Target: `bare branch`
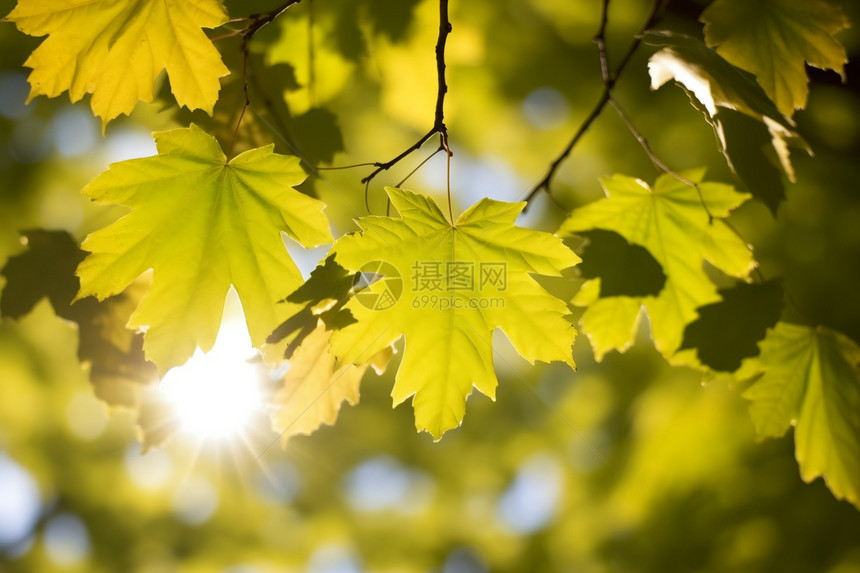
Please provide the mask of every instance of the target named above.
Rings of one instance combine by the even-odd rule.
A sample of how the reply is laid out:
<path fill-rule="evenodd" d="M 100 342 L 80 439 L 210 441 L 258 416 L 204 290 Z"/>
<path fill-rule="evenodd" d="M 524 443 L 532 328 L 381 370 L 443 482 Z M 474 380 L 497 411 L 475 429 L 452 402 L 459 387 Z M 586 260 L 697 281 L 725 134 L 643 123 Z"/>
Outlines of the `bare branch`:
<path fill-rule="evenodd" d="M 243 87 L 244 101 L 235 126 L 229 150 L 230 155 L 236 142 L 243 118 L 250 104 L 248 79 L 249 53 L 248 45 L 250 41 L 258 31 L 273 21 L 282 14 L 290 7 L 301 2 L 303 0 L 288 0 L 276 8 L 268 12 L 259 14 L 252 14 L 246 19 L 250 21 L 247 27 L 239 32 L 228 34 L 222 37 L 228 37 L 234 35 L 241 34 L 242 39 L 240 49 L 243 55 Z"/>
<path fill-rule="evenodd" d="M 618 79 L 627 66 L 642 42 L 642 33 L 656 24 L 661 14 L 662 0 L 653 0 L 650 12 L 645 23 L 629 48 L 616 67 L 613 73 L 610 73 L 608 54 L 606 48 L 606 31 L 608 23 L 608 12 L 610 0 L 603 0 L 600 27 L 594 41 L 597 46 L 603 84 L 603 90 L 595 105 L 583 121 L 568 144 L 563 150 L 551 163 L 543 178 L 537 182 L 524 199 L 528 203 L 542 190 L 549 193 L 551 183 L 559 167 L 567 158 L 594 122 L 601 114 L 610 100 L 612 92 Z"/>
<path fill-rule="evenodd" d="M 437 96 L 435 106 L 433 127 L 413 144 L 395 157 L 385 162 L 377 162 L 372 164 L 377 168 L 360 181 L 366 185 L 380 173 L 389 169 L 414 152 L 420 149 L 427 140 L 438 133 L 440 137 L 440 146 L 450 158 L 451 154 L 449 145 L 447 128 L 444 122 L 444 102 L 448 89 L 445 74 L 446 69 L 445 50 L 447 39 L 452 30 L 452 26 L 448 14 L 448 8 L 449 0 L 439 0 L 439 30 L 435 48 L 437 77 Z M 448 194 L 450 212 L 451 202 L 449 185 Z"/>

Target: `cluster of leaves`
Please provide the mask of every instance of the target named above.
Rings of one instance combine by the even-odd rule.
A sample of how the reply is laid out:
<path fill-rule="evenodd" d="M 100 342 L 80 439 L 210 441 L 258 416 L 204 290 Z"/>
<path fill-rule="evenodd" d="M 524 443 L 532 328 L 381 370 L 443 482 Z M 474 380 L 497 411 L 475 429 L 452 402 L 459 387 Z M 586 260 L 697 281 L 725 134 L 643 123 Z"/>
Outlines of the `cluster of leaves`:
<path fill-rule="evenodd" d="M 841 11 L 825 0 L 714 0 L 703 13 L 704 38 L 663 30 L 649 30 L 643 41 L 658 48 L 648 62 L 654 90 L 674 79 L 715 131 L 718 146 L 747 192 L 705 179 L 704 170 L 662 174 L 653 185 L 619 174 L 602 180 L 607 197 L 572 211 L 555 234 L 515 226 L 524 204 L 482 199 L 455 219 L 427 196 L 396 188 L 386 189 L 398 216 L 368 216 L 357 220 L 360 231 L 334 239 L 329 255 L 305 283 L 290 257 L 282 235 L 306 248 L 333 242 L 323 202 L 294 189 L 307 178 L 299 158 L 274 152 L 274 143 L 232 155 L 236 134 L 230 121 L 215 114 L 214 137 L 196 125 L 155 133 L 158 156 L 116 163 L 82 190 L 91 200 L 131 208 L 123 218 L 89 235 L 80 248 L 66 235 L 34 230 L 27 234 L 30 250 L 7 263 L 1 313 L 15 318 L 26 314 L 40 297 L 48 296 L 59 315 L 80 324 L 80 359 L 89 363 L 97 393 L 111 404 L 133 406 L 140 402 L 138 386 L 155 378 L 150 361 L 162 373 L 185 362 L 198 347 L 207 352 L 214 344 L 227 291 L 234 287 L 241 300 L 252 341 L 270 359 L 290 358 L 290 366 L 275 397 L 274 426 L 287 437 L 335 421 L 341 402 L 357 403 L 361 378 L 370 365 L 379 373 L 391 359 L 395 341 L 406 338 L 392 394 L 395 406 L 412 397 L 416 427 L 438 438 L 462 422 L 472 387 L 495 398 L 493 331 L 499 327 L 526 361 L 561 361 L 574 367 L 571 350 L 576 334 L 569 305 L 543 288 L 534 275 L 558 276 L 581 260 L 561 239 L 583 238 L 581 274 L 587 279 L 571 303 L 586 308 L 579 322 L 599 361 L 610 351 L 626 351 L 633 343 L 644 308 L 656 348 L 670 363 L 701 369 L 709 379 L 724 374 L 745 385 L 758 434 L 777 437 L 796 425 L 797 458 L 806 481 L 823 475 L 834 494 L 860 506 L 860 348 L 845 336 L 822 327 L 782 323 L 782 285 L 753 276 L 757 265 L 751 249 L 727 220 L 733 210 L 754 196 L 776 214 L 785 195 L 782 177 L 794 178 L 788 147 L 807 149 L 791 116 L 805 106 L 808 90 L 805 63 L 842 72 L 846 54 L 833 35 L 848 24 Z M 204 30 L 224 26 L 230 18 L 219 1 L 53 2 L 22 0 L 6 18 L 28 35 L 48 36 L 29 58 L 31 97 L 68 93 L 73 103 L 89 92 L 92 111 L 106 124 L 152 98 L 157 75 L 165 68 L 178 105 L 212 114 L 227 67 Z M 506 270 L 506 286 L 491 309 L 470 304 L 482 296 L 474 285 L 455 291 L 447 303 L 422 304 L 420 286 L 409 279 L 421 261 L 450 264 L 500 263 Z M 247 99 L 248 42 L 261 27 L 298 2 L 293 1 L 267 14 L 248 17 L 246 28 L 227 33 L 242 37 L 244 95 Z M 148 443 L 158 443 L 174 427 L 141 405 L 141 417 Z M 398 298 L 385 308 L 369 307 L 359 296 L 391 293 L 397 282 Z M 396 273 L 359 280 L 376 260 L 387 263 Z M 716 347 L 702 332 L 722 331 L 732 344 Z M 31 274 L 38 267 L 54 269 L 56 281 Z M 714 274 L 734 284 L 718 290 Z M 240 104 L 238 132 L 248 103 Z"/>

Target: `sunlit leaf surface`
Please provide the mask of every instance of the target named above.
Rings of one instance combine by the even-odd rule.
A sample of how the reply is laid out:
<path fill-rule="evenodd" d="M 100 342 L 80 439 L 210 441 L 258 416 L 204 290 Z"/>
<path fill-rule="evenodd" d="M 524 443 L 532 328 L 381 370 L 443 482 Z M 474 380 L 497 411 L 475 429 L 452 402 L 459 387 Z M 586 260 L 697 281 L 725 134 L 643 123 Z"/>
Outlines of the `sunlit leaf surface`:
<path fill-rule="evenodd" d="M 432 198 L 392 187 L 388 192 L 401 217 L 366 217 L 358 220 L 362 233 L 339 238 L 333 248 L 338 263 L 367 277 L 367 288 L 346 305 L 358 321 L 332 334 L 332 352 L 345 363 L 363 363 L 404 335 L 407 343 L 392 394 L 396 406 L 412 396 L 417 428 L 440 438 L 444 432 L 461 424 L 465 411 L 465 402 L 473 387 L 494 399 L 497 383 L 493 365 L 493 329 L 500 327 L 520 354 L 531 362 L 560 360 L 573 366 L 571 350 L 575 335 L 574 327 L 566 320 L 567 306 L 538 285 L 529 273 L 557 275 L 580 260 L 553 235 L 514 226 L 524 203 L 507 203 L 485 199 L 465 211 L 452 226 Z"/>

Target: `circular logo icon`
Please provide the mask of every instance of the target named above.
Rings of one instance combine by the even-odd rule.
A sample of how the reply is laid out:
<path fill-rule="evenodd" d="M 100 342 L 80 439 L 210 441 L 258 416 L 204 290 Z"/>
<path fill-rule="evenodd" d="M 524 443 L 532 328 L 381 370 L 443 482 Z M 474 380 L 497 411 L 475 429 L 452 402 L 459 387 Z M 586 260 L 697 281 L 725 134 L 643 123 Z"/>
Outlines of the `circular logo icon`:
<path fill-rule="evenodd" d="M 371 261 L 363 265 L 355 276 L 352 288 L 358 303 L 370 310 L 381 311 L 393 307 L 401 297 L 403 290 L 403 279 L 395 266 L 385 261 Z"/>

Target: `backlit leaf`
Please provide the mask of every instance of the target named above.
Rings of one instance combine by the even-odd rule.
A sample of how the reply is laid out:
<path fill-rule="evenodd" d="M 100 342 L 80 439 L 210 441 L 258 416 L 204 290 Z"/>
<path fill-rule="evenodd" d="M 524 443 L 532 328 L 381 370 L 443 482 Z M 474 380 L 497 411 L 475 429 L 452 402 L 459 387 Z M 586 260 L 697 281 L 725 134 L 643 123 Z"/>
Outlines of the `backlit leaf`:
<path fill-rule="evenodd" d="M 8 279 L 0 304 L 0 313 L 8 317 L 19 319 L 31 312 L 40 299 L 48 298 L 57 316 L 76 324 L 78 335 L 77 359 L 89 372 L 89 378 L 96 396 L 112 408 L 127 408 L 136 412 L 141 443 L 144 451 L 164 441 L 179 426 L 175 415 L 166 417 L 171 407 L 155 384 L 158 379 L 158 372 L 153 364 L 145 360 L 142 347 L 144 334 L 126 328 L 129 317 L 146 291 L 148 281 L 140 278 L 123 292 L 100 301 L 90 297 L 72 302 L 79 288 L 79 279 L 74 273 L 77 265 L 86 255 L 66 231 L 31 230 L 22 233 L 27 240 L 28 250 L 11 258 L 0 273 Z"/>
<path fill-rule="evenodd" d="M 393 348 L 389 346 L 383 349 L 367 363 L 362 365 L 340 364 L 329 350 L 329 340 L 331 333 L 321 321 L 314 331 L 307 336 L 292 356 L 281 387 L 274 396 L 272 419 L 273 429 L 281 434 L 283 444 L 293 435 L 314 433 L 322 424 L 334 425 L 343 401 L 355 406 L 359 399 L 359 385 L 367 369 L 372 365 L 376 374 L 381 374 L 385 369 L 392 355 Z"/>
<path fill-rule="evenodd" d="M 794 181 L 794 171 L 790 161 L 789 146 L 809 150 L 805 143 L 795 131 L 793 122 L 781 113 L 756 82 L 754 76 L 732 65 L 698 39 L 669 32 L 652 32 L 645 35 L 645 41 L 663 48 L 649 58 L 649 70 L 652 89 L 657 89 L 672 79 L 686 91 L 693 105 L 702 112 L 715 131 L 719 146 L 729 165 L 752 194 L 764 202 L 775 215 L 779 202 L 785 199 L 784 186 L 777 170 L 768 168 L 767 162 L 779 165 L 789 179 Z M 736 116 L 743 114 L 756 121 L 743 121 Z"/>
<path fill-rule="evenodd" d="M 701 15 L 706 42 L 730 63 L 754 74 L 760 84 L 782 113 L 788 116 L 805 107 L 808 94 L 808 80 L 804 63 L 823 69 L 832 69 L 844 76 L 843 66 L 847 61 L 845 50 L 833 35 L 848 26 L 848 20 L 838 6 L 826 0 L 714 0 Z"/>
<path fill-rule="evenodd" d="M 55 97 L 68 90 L 71 101 L 76 102 L 88 93 L 92 93 L 91 106 L 94 114 L 102 118 L 103 126 L 120 114 L 130 114 L 138 101 L 152 102 L 154 82 L 162 69 L 166 69 L 173 93 L 180 106 L 212 112 L 220 88 L 219 79 L 229 73 L 216 49 L 200 28 L 215 28 L 228 20 L 227 12 L 219 0 L 19 0 L 17 6 L 5 19 L 14 23 L 22 32 L 34 36 L 48 36 L 23 64 L 32 69 L 29 79 L 31 87 L 29 100 L 39 95 Z"/>
<path fill-rule="evenodd" d="M 274 154 L 271 146 L 249 150 L 228 161 L 215 140 L 194 126 L 155 134 L 159 155 L 114 164 L 82 191 L 94 200 L 133 207 L 129 214 L 106 228 L 91 234 L 81 246 L 91 253 L 77 268 L 81 281 L 80 297 L 95 295 L 102 298 L 118 293 L 146 269 L 154 268 L 152 286 L 129 321 L 131 327 L 147 329 L 144 347 L 147 357 L 158 365 L 162 372 L 185 361 L 197 346 L 207 352 L 215 342 L 228 289 L 233 285 L 240 297 L 253 344 L 259 347 L 276 325 L 295 311 L 295 307 L 277 302 L 302 283 L 301 275 L 287 253 L 281 234 L 285 233 L 303 245 L 312 246 L 331 241 L 322 203 L 291 189 L 305 178 L 297 158 Z"/>
<path fill-rule="evenodd" d="M 791 426 L 795 426 L 795 448 L 802 478 L 809 483 L 821 475 L 836 497 L 844 498 L 860 508 L 860 418 L 857 414 L 860 410 L 860 347 L 846 336 L 823 327 L 813 328 L 779 322 L 759 345 L 761 356 L 745 361 L 737 376 L 742 378 L 762 375 L 743 395 L 751 401 L 750 414 L 760 437 L 782 436 Z"/>
<path fill-rule="evenodd" d="M 558 231 L 560 235 L 599 229 L 614 231 L 631 243 L 645 247 L 661 266 L 666 277 L 665 287 L 655 296 L 635 297 L 611 297 L 600 299 L 600 310 L 584 317 L 583 328 L 601 354 L 611 349 L 623 350 L 632 343 L 639 303 L 643 304 L 650 318 L 652 336 L 658 351 L 670 358 L 681 345 L 684 328 L 698 316 L 697 307 L 720 300 L 716 288 L 703 269 L 703 262 L 707 261 L 731 276 L 746 278 L 755 265 L 750 250 L 720 219 L 728 216 L 731 210 L 743 203 L 750 196 L 738 192 L 728 185 L 702 181 L 704 170 L 685 173 L 685 177 L 699 183 L 699 191 L 669 175 L 660 176 L 653 187 L 640 180 L 619 175 L 602 180 L 607 197 L 573 211 Z M 614 317 L 619 317 L 618 330 L 610 327 Z M 701 200 L 716 219 L 711 222 Z"/>
<path fill-rule="evenodd" d="M 519 353 L 528 360 L 563 361 L 573 366 L 571 348 L 576 332 L 565 316 L 568 310 L 565 303 L 546 292 L 530 274 L 559 275 L 561 270 L 579 262 L 579 258 L 551 234 L 513 226 L 525 203 L 505 203 L 485 198 L 463 213 L 453 226 L 431 198 L 400 189 L 386 189 L 401 217 L 367 217 L 357 220 L 362 232 L 340 238 L 332 248 L 338 262 L 348 270 L 361 272 L 366 287 L 346 305 L 358 322 L 331 334 L 332 351 L 342 362 L 363 364 L 403 335 L 407 344 L 392 394 L 395 406 L 412 396 L 417 428 L 431 433 L 437 439 L 463 421 L 466 399 L 474 387 L 493 399 L 497 382 L 493 366 L 492 332 L 499 326 Z"/>

